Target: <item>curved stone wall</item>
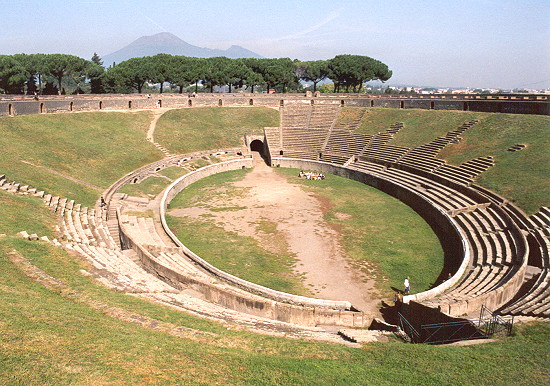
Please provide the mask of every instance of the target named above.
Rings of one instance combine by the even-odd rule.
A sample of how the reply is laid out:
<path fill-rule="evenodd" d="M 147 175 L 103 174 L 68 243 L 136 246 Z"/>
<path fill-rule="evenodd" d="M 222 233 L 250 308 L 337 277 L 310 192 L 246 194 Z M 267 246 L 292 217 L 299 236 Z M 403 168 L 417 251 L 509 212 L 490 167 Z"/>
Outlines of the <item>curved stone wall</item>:
<path fill-rule="evenodd" d="M 169 228 L 166 222 L 165 216 L 167 208 L 172 199 L 186 187 L 195 182 L 205 177 L 225 171 L 245 168 L 249 168 L 253 166 L 253 159 L 248 159 L 229 161 L 204 167 L 179 178 L 175 181 L 165 190 L 160 204 L 161 218 L 161 222 L 165 231 L 175 244 L 182 248 L 185 254 L 192 260 L 204 269 L 210 273 L 221 279 L 247 291 L 281 302 L 308 307 L 317 307 L 340 310 L 350 310 L 352 305 L 349 301 L 336 301 L 317 299 L 285 293 L 252 283 L 232 275 L 215 267 L 204 260 L 187 248 L 173 233 Z"/>

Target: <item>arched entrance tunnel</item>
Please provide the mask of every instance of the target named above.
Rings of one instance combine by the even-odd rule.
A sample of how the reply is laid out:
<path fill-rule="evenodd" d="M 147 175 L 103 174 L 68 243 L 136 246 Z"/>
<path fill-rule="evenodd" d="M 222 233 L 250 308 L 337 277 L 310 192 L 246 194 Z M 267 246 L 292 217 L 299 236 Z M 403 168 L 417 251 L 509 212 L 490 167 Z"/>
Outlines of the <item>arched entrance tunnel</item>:
<path fill-rule="evenodd" d="M 250 144 L 250 151 L 253 152 L 258 152 L 260 156 L 264 161 L 267 165 L 270 165 L 269 155 L 265 145 L 263 141 L 256 139 L 257 140 L 253 140 Z"/>

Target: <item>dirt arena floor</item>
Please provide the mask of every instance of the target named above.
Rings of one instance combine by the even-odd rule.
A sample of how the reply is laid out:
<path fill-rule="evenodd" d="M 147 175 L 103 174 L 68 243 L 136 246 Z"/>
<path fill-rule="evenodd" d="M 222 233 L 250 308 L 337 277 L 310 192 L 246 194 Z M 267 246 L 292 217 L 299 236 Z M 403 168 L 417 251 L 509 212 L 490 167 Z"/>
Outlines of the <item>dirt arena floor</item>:
<path fill-rule="evenodd" d="M 374 280 L 369 280 L 360 272 L 352 267 L 345 255 L 341 242 L 342 236 L 325 221 L 322 212 L 322 202 L 312 194 L 303 190 L 299 186 L 290 183 L 265 164 L 260 157 L 255 157 L 255 168 L 240 181 L 232 183 L 236 187 L 241 188 L 244 193 L 236 197 L 224 197 L 221 193 L 217 199 L 207 202 L 210 208 L 234 207 L 240 209 L 228 211 L 213 211 L 208 208 L 197 207 L 172 210 L 169 214 L 177 216 L 187 216 L 194 219 L 199 219 L 207 213 L 214 222 L 228 231 L 255 238 L 268 250 L 271 244 L 276 251 L 281 245 L 285 245 L 289 253 L 295 256 L 297 262 L 294 267 L 295 273 L 304 277 L 304 285 L 318 298 L 350 301 L 354 307 L 362 311 L 378 313 L 380 298 L 374 287 Z M 277 224 L 276 234 L 278 239 L 270 238 L 258 231 L 258 225 L 262 220 Z"/>

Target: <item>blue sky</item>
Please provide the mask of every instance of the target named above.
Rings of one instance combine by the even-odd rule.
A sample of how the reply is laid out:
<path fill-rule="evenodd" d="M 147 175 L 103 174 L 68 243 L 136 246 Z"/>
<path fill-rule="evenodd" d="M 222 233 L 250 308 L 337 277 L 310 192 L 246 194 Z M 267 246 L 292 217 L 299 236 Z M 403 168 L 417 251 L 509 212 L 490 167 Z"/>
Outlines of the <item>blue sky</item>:
<path fill-rule="evenodd" d="M 224 49 L 233 44 L 241 45 L 266 57 L 287 57 L 305 60 L 328 59 L 340 54 L 367 55 L 387 63 L 394 75 L 388 83 L 447 87 L 550 88 L 550 0 L 348 0 L 272 0 L 268 1 L 176 0 L 1 0 L 0 54 L 52 52 L 75 54 L 89 59 L 94 52 L 106 56 L 142 36 L 167 31 L 194 45 Z"/>

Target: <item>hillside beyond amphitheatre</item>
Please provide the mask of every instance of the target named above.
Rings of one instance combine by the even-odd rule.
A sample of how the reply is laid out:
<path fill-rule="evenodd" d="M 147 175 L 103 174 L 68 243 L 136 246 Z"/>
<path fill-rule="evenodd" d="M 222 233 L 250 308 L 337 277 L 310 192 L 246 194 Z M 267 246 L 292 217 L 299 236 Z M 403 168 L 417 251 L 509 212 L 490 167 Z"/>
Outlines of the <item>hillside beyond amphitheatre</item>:
<path fill-rule="evenodd" d="M 1 99 L 0 125 L 3 154 L 0 163 L 0 262 L 2 281 L 1 353 L 5 370 L 0 377 L 8 383 L 24 376 L 31 382 L 87 383 L 140 382 L 161 376 L 169 382 L 247 382 L 261 378 L 271 383 L 323 378 L 328 382 L 432 382 L 501 383 L 505 374 L 546 384 L 549 379 L 547 360 L 550 310 L 549 236 L 548 115 L 492 113 L 488 107 L 503 101 L 487 101 L 481 111 L 473 111 L 474 101 L 459 102 L 460 111 L 447 111 L 450 101 L 434 101 L 423 109 L 411 109 L 408 101 L 388 101 L 328 96 L 311 98 L 205 94 L 193 99 L 164 95 L 160 103 L 138 95 L 103 99 L 56 97 L 41 102 Z M 490 342 L 494 338 L 500 342 L 460 347 L 413 346 L 409 343 L 447 344 L 465 340 Z M 325 174 L 326 180 L 310 181 L 296 177 L 299 169 Z M 393 293 L 402 292 L 404 275 L 411 277 L 412 291 L 394 304 Z M 416 371 L 387 372 L 406 360 Z M 454 363 L 468 365 L 467 374 Z M 544 102 L 534 100 L 538 112 Z"/>

